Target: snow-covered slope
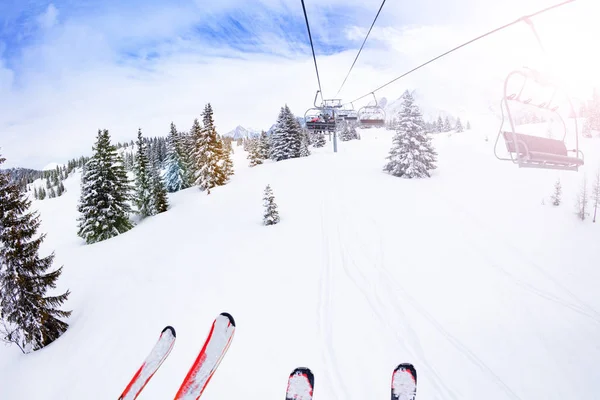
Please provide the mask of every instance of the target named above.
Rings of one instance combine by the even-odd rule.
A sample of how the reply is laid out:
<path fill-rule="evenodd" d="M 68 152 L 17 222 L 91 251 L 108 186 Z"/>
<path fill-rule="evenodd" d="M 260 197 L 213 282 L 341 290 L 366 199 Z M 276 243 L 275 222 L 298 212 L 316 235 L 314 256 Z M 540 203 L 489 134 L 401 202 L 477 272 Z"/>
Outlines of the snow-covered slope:
<path fill-rule="evenodd" d="M 0 399 L 116 399 L 167 324 L 177 329 L 177 341 L 171 354 L 139 398 L 172 399 L 199 350 L 214 318 L 223 310 L 233 314 L 238 328 L 230 349 L 205 392 L 202 399 L 278 399 L 284 396 L 288 374 L 297 366 L 309 366 L 315 374 L 315 400 L 337 399 L 356 400 L 389 398 L 392 369 L 400 362 L 412 362 L 418 370 L 417 400 L 576 399 L 600 399 L 600 360 L 599 227 L 574 215 L 574 197 L 584 174 L 591 180 L 600 159 L 600 139 L 584 140 L 587 164 L 579 173 L 521 169 L 494 159 L 491 141 L 482 139 L 496 128 L 435 137 L 440 164 L 431 179 L 403 180 L 381 172 L 391 141 L 391 132 L 373 129 L 361 132 L 362 140 L 339 143 L 339 153 L 332 153 L 331 144 L 308 157 L 249 168 L 241 147 L 235 147 L 236 174 L 228 185 L 215 189 L 209 197 L 194 187 L 170 196 L 171 210 L 145 220 L 134 229 L 109 241 L 87 246 L 76 236 L 78 175 L 66 180 L 67 193 L 59 198 L 35 202 L 42 214 L 42 230 L 48 234 L 43 251 L 56 251 L 56 265 L 65 265 L 57 290 L 70 289 L 71 327 L 59 340 L 37 353 L 22 355 L 16 347 L 0 347 Z M 269 227 L 261 226 L 263 189 L 270 183 L 280 210 L 281 224 Z M 564 204 L 553 208 L 547 199 L 558 176 L 563 184 Z"/>

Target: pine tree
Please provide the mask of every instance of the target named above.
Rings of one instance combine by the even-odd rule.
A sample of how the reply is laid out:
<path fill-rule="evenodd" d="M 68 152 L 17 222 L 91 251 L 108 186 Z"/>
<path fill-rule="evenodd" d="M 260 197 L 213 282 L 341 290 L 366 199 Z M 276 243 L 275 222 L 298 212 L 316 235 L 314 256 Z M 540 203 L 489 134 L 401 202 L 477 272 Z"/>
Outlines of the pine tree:
<path fill-rule="evenodd" d="M 134 166 L 135 182 L 135 192 L 134 203 L 137 209 L 137 213 L 143 218 L 150 216 L 155 214 L 153 203 L 153 198 L 151 168 L 149 157 L 150 152 L 142 135 L 141 128 L 138 131 L 136 146 L 136 153 Z"/>
<path fill-rule="evenodd" d="M 313 146 L 316 148 L 320 148 L 325 146 L 326 144 L 326 140 L 323 131 L 317 131 L 316 133 L 315 131 Z"/>
<path fill-rule="evenodd" d="M 35 200 L 39 199 L 39 197 L 38 190 L 36 186 L 34 186 L 34 199 L 37 199 Z"/>
<path fill-rule="evenodd" d="M 39 198 L 40 200 L 44 200 L 47 196 L 47 194 L 45 188 L 41 187 L 38 192 Z"/>
<path fill-rule="evenodd" d="M 271 159 L 278 161 L 300 157 L 302 142 L 302 129 L 296 119 L 287 105 L 281 108 L 276 125 L 273 131 L 271 139 Z"/>
<path fill-rule="evenodd" d="M 94 154 L 87 162 L 85 166 L 85 171 L 82 176 L 82 188 L 80 202 L 78 208 L 81 215 L 78 219 L 79 223 L 78 235 L 86 240 L 88 244 L 108 239 L 131 229 L 132 225 L 129 219 L 130 206 L 128 202 L 131 197 L 129 183 L 122 159 L 118 155 L 115 146 L 110 144 L 110 136 L 108 130 L 99 131 L 96 143 L 93 148 Z"/>
<path fill-rule="evenodd" d="M 277 203 L 276 205 L 275 201 L 274 196 L 270 185 L 267 185 L 264 192 L 263 203 L 265 209 L 263 216 L 263 224 L 267 226 L 277 224 L 280 220 Z"/>
<path fill-rule="evenodd" d="M 261 160 L 265 160 L 270 158 L 270 150 L 271 146 L 270 143 L 270 139 L 266 132 L 263 130 L 260 135 L 258 142 L 258 148 Z"/>
<path fill-rule="evenodd" d="M 599 169 L 596 173 L 594 184 L 592 190 L 592 200 L 594 208 L 594 211 L 593 222 L 596 223 L 597 209 L 600 203 L 600 171 Z"/>
<path fill-rule="evenodd" d="M 585 220 L 588 214 L 587 207 L 588 203 L 587 182 L 586 178 L 584 176 L 580 190 L 576 198 L 576 211 L 577 215 L 581 220 Z"/>
<path fill-rule="evenodd" d="M 182 156 L 181 143 L 181 139 L 173 122 L 172 121 L 170 132 L 167 138 L 165 166 L 166 170 L 165 175 L 166 190 L 172 193 L 183 189 L 189 186 L 187 179 L 187 173 L 185 164 Z"/>
<path fill-rule="evenodd" d="M 464 131 L 460 118 L 458 118 L 456 124 L 455 131 L 459 133 L 463 132 Z"/>
<path fill-rule="evenodd" d="M 555 183 L 554 188 L 554 192 L 551 197 L 552 203 L 555 206 L 559 206 L 561 202 L 562 190 L 560 179 L 558 179 Z"/>
<path fill-rule="evenodd" d="M 398 123 L 396 127 L 396 132 L 393 138 L 393 145 L 387 158 L 390 161 L 384 166 L 384 170 L 395 176 L 409 178 L 413 178 L 430 177 L 429 171 L 436 168 L 435 163 L 437 154 L 434 149 L 431 143 L 431 138 L 424 132 L 424 123 L 421 113 L 412 96 L 408 91 L 405 91 L 402 97 L 403 100 L 401 109 L 398 114 Z"/>
<path fill-rule="evenodd" d="M 214 124 L 213 117 L 213 111 L 209 102 L 205 107 L 203 114 L 203 125 L 205 126 L 195 133 L 195 151 L 194 158 L 196 165 L 195 185 L 199 185 L 200 189 L 210 194 L 210 189 L 216 186 L 224 184 L 227 175 L 223 168 L 221 157 L 222 153 L 220 144 Z M 199 125 L 196 119 L 193 129 L 197 130 L 196 126 Z"/>
<path fill-rule="evenodd" d="M 310 142 L 309 137 L 308 131 L 305 130 L 301 128 L 301 144 L 299 157 L 305 157 L 310 156 L 309 143 Z"/>
<path fill-rule="evenodd" d="M 470 121 L 467 121 L 466 129 L 469 130 L 471 129 L 471 126 Z"/>
<path fill-rule="evenodd" d="M 444 132 L 448 132 L 452 130 L 450 122 L 448 115 L 445 119 L 443 129 Z"/>
<path fill-rule="evenodd" d="M 152 189 L 152 208 L 153 214 L 158 214 L 167 211 L 169 207 L 167 192 L 164 181 L 161 177 L 159 154 L 157 152 L 152 156 L 154 157 L 151 163 L 150 169 Z"/>
<path fill-rule="evenodd" d="M 444 128 L 444 124 L 442 119 L 441 116 L 438 116 L 437 125 L 437 132 L 439 133 L 443 132 Z"/>
<path fill-rule="evenodd" d="M 69 317 L 71 312 L 58 309 L 66 301 L 70 293 L 68 290 L 60 295 L 46 296 L 47 290 L 56 288 L 56 282 L 62 272 L 62 266 L 51 272 L 47 272 L 53 263 L 54 253 L 40 259 L 38 254 L 39 248 L 45 238 L 45 234 L 35 237 L 40 224 L 39 215 L 35 212 L 28 211 L 32 203 L 19 191 L 16 184 L 11 183 L 7 174 L 0 173 L 0 294 L 0 317 L 2 321 L 1 335 L 4 341 L 14 343 L 25 353 L 41 349 L 56 340 L 67 330 L 69 325 L 60 319 Z M 0 156 L 0 165 L 5 161 Z"/>
<path fill-rule="evenodd" d="M 220 173 L 218 185 L 223 185 L 228 182 L 230 177 L 234 174 L 234 167 L 233 162 L 231 158 L 231 153 L 228 147 L 226 142 L 217 134 L 218 143 L 217 150 L 217 154 L 219 161 L 219 169 Z"/>
<path fill-rule="evenodd" d="M 51 186 L 49 194 L 49 198 L 53 198 L 57 197 L 54 187 L 55 186 Z"/>
<path fill-rule="evenodd" d="M 260 152 L 260 138 L 253 138 L 249 140 L 248 146 L 248 154 L 247 159 L 250 160 L 249 165 L 251 167 L 262 164 L 263 162 Z"/>

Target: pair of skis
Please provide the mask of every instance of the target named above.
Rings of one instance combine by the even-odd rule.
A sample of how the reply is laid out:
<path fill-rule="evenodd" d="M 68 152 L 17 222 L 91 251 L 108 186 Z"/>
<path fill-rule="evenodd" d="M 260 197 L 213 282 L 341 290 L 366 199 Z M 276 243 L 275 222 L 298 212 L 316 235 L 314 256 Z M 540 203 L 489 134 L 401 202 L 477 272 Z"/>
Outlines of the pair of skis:
<path fill-rule="evenodd" d="M 391 400 L 415 400 L 416 395 L 417 375 L 415 367 L 409 363 L 404 363 L 397 366 L 393 371 L 391 385 Z M 310 369 L 301 367 L 294 370 L 290 375 L 288 380 L 288 384 L 286 392 L 286 400 L 312 400 L 314 389 L 314 375 Z"/>
<path fill-rule="evenodd" d="M 214 321 L 207 338 L 203 346 L 175 396 L 175 400 L 195 400 L 199 399 L 231 344 L 235 330 L 235 321 L 229 313 L 221 313 Z M 174 345 L 176 338 L 175 328 L 168 326 L 163 329 L 157 342 L 144 362 L 135 374 L 121 395 L 117 400 L 132 400 L 136 399 L 170 353 Z"/>

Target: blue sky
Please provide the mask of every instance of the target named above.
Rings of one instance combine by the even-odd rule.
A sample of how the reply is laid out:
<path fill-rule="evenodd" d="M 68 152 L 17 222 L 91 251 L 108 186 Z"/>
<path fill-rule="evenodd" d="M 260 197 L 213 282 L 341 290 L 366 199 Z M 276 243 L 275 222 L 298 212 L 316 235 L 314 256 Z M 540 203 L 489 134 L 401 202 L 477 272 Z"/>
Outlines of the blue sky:
<path fill-rule="evenodd" d="M 39 168 L 52 161 L 65 162 L 70 158 L 89 153 L 97 129 L 108 128 L 115 140 L 130 140 L 140 126 L 148 136 L 165 135 L 172 120 L 185 131 L 207 102 L 213 103 L 218 127 L 225 132 L 239 125 L 261 128 L 271 126 L 282 103 L 287 103 L 298 116 L 310 105 L 317 87 L 300 0 L 131 0 L 0 0 L 0 110 L 0 151 L 8 160 L 5 166 L 21 165 Z M 548 0 L 506 0 L 502 2 L 483 0 L 388 0 L 358 63 L 341 94 L 345 99 L 362 94 L 420 62 L 480 33 L 554 1 Z M 380 4 L 380 0 L 305 0 L 316 48 L 324 92 L 330 96 L 336 92 Z M 473 80 L 471 56 L 478 64 L 494 66 L 504 55 L 497 51 L 511 40 L 510 35 L 499 36 L 485 44 L 431 67 L 405 84 L 440 89 L 439 80 L 449 76 Z M 405 88 L 404 81 L 380 95 L 397 98 Z M 446 103 L 453 103 L 448 96 L 440 95 Z"/>

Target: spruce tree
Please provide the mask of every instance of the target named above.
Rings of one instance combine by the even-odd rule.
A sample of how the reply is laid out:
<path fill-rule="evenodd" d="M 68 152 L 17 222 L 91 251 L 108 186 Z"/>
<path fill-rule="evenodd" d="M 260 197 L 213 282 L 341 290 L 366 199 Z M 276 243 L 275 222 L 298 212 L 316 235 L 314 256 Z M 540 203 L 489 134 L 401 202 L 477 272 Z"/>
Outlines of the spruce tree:
<path fill-rule="evenodd" d="M 471 129 L 471 126 L 470 121 L 467 121 L 466 129 L 469 130 Z"/>
<path fill-rule="evenodd" d="M 555 183 L 554 188 L 554 192 L 551 197 L 552 203 L 555 206 L 559 206 L 561 202 L 562 189 L 560 181 L 560 179 L 558 179 Z"/>
<path fill-rule="evenodd" d="M 29 211 L 31 203 L 19 190 L 18 186 L 10 182 L 7 174 L 0 173 L 0 315 L 2 321 L 2 340 L 16 344 L 25 353 L 43 348 L 57 339 L 66 331 L 69 325 L 60 319 L 69 317 L 71 312 L 58 309 L 66 301 L 70 293 L 68 290 L 60 295 L 47 296 L 46 291 L 56 288 L 56 282 L 62 272 L 62 267 L 48 273 L 53 264 L 54 253 L 42 258 L 37 254 L 46 234 L 36 235 L 40 222 L 38 213 Z M 0 156 L 0 165 L 5 161 Z"/>
<path fill-rule="evenodd" d="M 263 162 L 260 152 L 260 138 L 253 138 L 249 140 L 248 146 L 248 154 L 247 159 L 250 160 L 249 165 L 251 167 L 262 164 Z"/>
<path fill-rule="evenodd" d="M 450 122 L 448 115 L 445 119 L 443 129 L 444 132 L 448 132 L 452 130 Z"/>
<path fill-rule="evenodd" d="M 200 189 L 210 194 L 210 189 L 214 187 L 225 183 L 226 175 L 226 171 L 223 170 L 221 146 L 217 134 L 213 119 L 213 111 L 209 102 L 205 107 L 203 114 L 203 123 L 204 127 L 200 129 L 199 133 L 195 135 L 195 151 L 194 158 L 196 165 L 195 185 L 199 185 Z M 194 124 L 197 125 L 197 120 Z"/>
<path fill-rule="evenodd" d="M 302 145 L 302 128 L 287 105 L 281 108 L 276 125 L 273 131 L 271 139 L 271 158 L 276 161 L 300 157 Z"/>
<path fill-rule="evenodd" d="M 326 144 L 326 140 L 323 131 L 317 131 L 315 133 L 313 146 L 316 148 L 320 148 L 325 146 Z"/>
<path fill-rule="evenodd" d="M 438 116 L 437 125 L 437 132 L 439 133 L 443 132 L 444 128 L 444 124 L 442 119 L 441 116 Z"/>
<path fill-rule="evenodd" d="M 173 193 L 188 187 L 186 166 L 182 157 L 181 142 L 180 136 L 173 122 L 172 121 L 170 132 L 167 138 L 165 166 L 166 169 L 165 176 L 166 191 Z"/>
<path fill-rule="evenodd" d="M 34 186 L 34 199 L 37 199 L 35 200 L 39 199 L 39 197 L 38 190 L 36 186 Z"/>
<path fill-rule="evenodd" d="M 134 166 L 135 184 L 135 192 L 134 203 L 137 209 L 137 213 L 143 218 L 150 216 L 155 214 L 153 203 L 153 189 L 151 173 L 151 168 L 149 156 L 150 151 L 147 147 L 147 143 L 142 136 L 141 128 L 138 131 L 136 146 L 136 153 Z"/>
<path fill-rule="evenodd" d="M 455 131 L 459 133 L 463 132 L 464 130 L 464 129 L 461 122 L 460 118 L 458 118 L 456 124 Z"/>
<path fill-rule="evenodd" d="M 150 170 L 151 175 L 152 193 L 152 208 L 153 214 L 158 214 L 167 211 L 169 206 L 166 187 L 164 182 L 161 176 L 159 154 L 155 153 L 153 156 L 154 158 L 151 163 Z"/>
<path fill-rule="evenodd" d="M 264 192 L 263 203 L 264 207 L 263 222 L 264 225 L 272 225 L 277 224 L 280 220 L 277 204 L 275 202 L 274 196 L 270 185 L 267 185 Z"/>
<path fill-rule="evenodd" d="M 94 154 L 87 162 L 82 177 L 82 188 L 78 210 L 81 214 L 78 219 L 79 225 L 78 235 L 86 240 L 88 244 L 108 239 L 131 229 L 132 225 L 129 219 L 130 206 L 128 202 L 131 198 L 129 183 L 122 159 L 118 155 L 115 146 L 110 144 L 110 136 L 108 130 L 99 130 L 96 143 L 93 148 Z"/>
<path fill-rule="evenodd" d="M 220 173 L 218 185 L 223 185 L 228 182 L 230 177 L 234 174 L 234 167 L 233 162 L 231 158 L 231 153 L 229 148 L 224 140 L 217 134 L 217 156 L 219 160 L 219 169 Z"/>
<path fill-rule="evenodd" d="M 261 160 L 265 160 L 270 158 L 270 139 L 266 132 L 263 130 L 260 135 L 258 142 L 258 148 Z"/>
<path fill-rule="evenodd" d="M 309 137 L 308 131 L 305 130 L 301 128 L 301 144 L 299 157 L 305 157 L 310 156 L 309 143 L 310 142 Z"/>
<path fill-rule="evenodd" d="M 388 157 L 389 162 L 384 166 L 384 170 L 395 176 L 407 178 L 413 178 L 430 177 L 429 171 L 436 168 L 435 163 L 437 154 L 434 149 L 431 143 L 431 139 L 424 129 L 424 122 L 418 106 L 414 104 L 414 100 L 411 94 L 406 90 L 402 96 L 402 104 L 398 116 L 399 121 L 396 127 L 396 132 L 393 138 L 393 144 Z"/>

